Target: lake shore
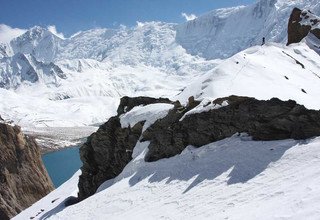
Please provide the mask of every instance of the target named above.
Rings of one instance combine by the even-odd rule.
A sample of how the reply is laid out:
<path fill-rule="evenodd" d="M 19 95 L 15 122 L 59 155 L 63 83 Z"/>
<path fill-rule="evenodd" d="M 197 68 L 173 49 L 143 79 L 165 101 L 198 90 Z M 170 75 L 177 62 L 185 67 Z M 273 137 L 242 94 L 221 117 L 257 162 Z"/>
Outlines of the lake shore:
<path fill-rule="evenodd" d="M 35 138 L 40 147 L 41 154 L 45 154 L 76 146 L 79 146 L 85 142 L 87 137 L 89 136 L 98 129 L 98 126 L 85 126 L 81 127 L 42 127 L 26 128 L 22 128 L 25 134 Z"/>

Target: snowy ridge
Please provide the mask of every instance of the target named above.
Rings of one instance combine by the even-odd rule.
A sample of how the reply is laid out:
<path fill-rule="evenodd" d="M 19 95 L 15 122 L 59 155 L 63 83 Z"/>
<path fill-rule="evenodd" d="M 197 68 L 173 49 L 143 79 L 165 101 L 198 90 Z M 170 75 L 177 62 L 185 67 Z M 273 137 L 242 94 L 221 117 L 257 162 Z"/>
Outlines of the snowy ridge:
<path fill-rule="evenodd" d="M 312 109 L 320 109 L 320 103 L 317 98 L 320 94 L 319 85 L 320 87 L 320 58 L 318 54 L 303 43 L 293 45 L 288 47 L 278 44 L 271 43 L 264 46 L 258 46 L 252 47 L 241 52 L 226 60 L 212 70 L 201 76 L 196 80 L 185 88 L 176 98 L 180 100 L 186 100 L 187 97 L 193 96 L 197 99 L 226 97 L 232 95 L 255 97 L 262 100 L 267 100 L 276 97 L 285 100 L 292 99 L 305 106 Z"/>
<path fill-rule="evenodd" d="M 10 88 L 16 88 L 24 82 L 28 82 L 30 84 L 38 82 L 48 85 L 48 86 L 53 85 L 58 86 L 61 79 L 65 79 L 67 77 L 62 70 L 58 66 L 53 63 L 45 63 L 37 61 L 32 55 L 27 55 L 20 53 L 18 53 L 11 57 L 3 57 L 0 61 L 0 87 L 9 89 Z"/>

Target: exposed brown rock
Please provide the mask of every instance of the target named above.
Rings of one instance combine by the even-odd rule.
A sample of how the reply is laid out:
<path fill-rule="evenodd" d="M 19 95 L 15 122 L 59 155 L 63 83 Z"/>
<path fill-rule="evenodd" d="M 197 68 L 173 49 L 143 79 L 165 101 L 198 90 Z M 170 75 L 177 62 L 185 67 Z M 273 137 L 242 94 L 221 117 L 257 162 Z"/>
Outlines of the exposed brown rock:
<path fill-rule="evenodd" d="M 46 195 L 54 189 L 53 185 L 42 162 L 40 151 L 38 146 L 34 139 L 24 135 L 18 126 L 13 127 L 7 124 L 0 122 L 0 200 L 0 219 L 3 220 L 9 219 L 17 214 L 24 209 L 28 207 Z"/>
<path fill-rule="evenodd" d="M 297 8 L 294 8 L 290 16 L 289 22 L 288 25 L 288 40 L 287 45 L 289 45 L 293 43 L 299 43 L 303 39 L 310 33 L 314 34 L 319 40 L 320 38 L 320 29 L 312 28 L 320 22 L 320 18 L 310 19 L 310 24 L 301 24 L 302 19 L 308 19 L 312 15 L 315 17 L 310 11 L 303 11 Z"/>

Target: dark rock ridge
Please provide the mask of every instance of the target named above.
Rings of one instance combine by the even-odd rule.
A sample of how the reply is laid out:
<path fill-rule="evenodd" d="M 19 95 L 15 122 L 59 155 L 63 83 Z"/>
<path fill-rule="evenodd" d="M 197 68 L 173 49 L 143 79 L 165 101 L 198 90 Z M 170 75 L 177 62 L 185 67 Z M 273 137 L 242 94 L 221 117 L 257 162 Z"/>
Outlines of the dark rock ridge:
<path fill-rule="evenodd" d="M 140 137 L 144 123 L 144 121 L 141 122 L 132 127 L 126 128 L 121 128 L 120 120 L 119 116 L 122 114 L 129 111 L 136 106 L 158 103 L 171 103 L 170 99 L 143 97 L 134 97 L 136 98 L 122 97 L 117 112 L 118 112 L 118 116 L 112 117 L 104 124 L 99 127 L 98 131 L 92 134 L 87 140 L 85 144 L 80 147 L 80 155 L 83 165 L 81 169 L 82 173 L 80 177 L 78 186 L 79 190 L 78 199 L 82 200 L 94 194 L 100 185 L 106 180 L 114 178 L 121 173 L 123 169 L 131 160 L 132 151 Z"/>
<path fill-rule="evenodd" d="M 40 151 L 38 146 L 34 139 L 24 135 L 18 126 L 11 126 L 0 121 L 0 199 L 0 219 L 3 220 L 9 219 L 17 214 L 24 209 L 28 207 L 46 195 L 54 189 L 53 185 L 42 162 Z"/>
<path fill-rule="evenodd" d="M 304 10 L 304 11 L 301 10 L 297 8 L 294 8 L 291 14 L 288 25 L 288 40 L 287 45 L 289 45 L 293 43 L 297 43 L 301 41 L 303 39 L 310 33 L 314 34 L 319 40 L 320 38 L 320 29 L 315 26 L 320 24 L 320 18 L 316 16 L 309 11 Z M 300 22 L 305 21 L 302 23 Z"/>
<path fill-rule="evenodd" d="M 320 111 L 309 110 L 293 101 L 282 101 L 276 98 L 266 101 L 261 101 L 253 98 L 243 97 L 232 96 L 216 100 L 212 103 L 220 104 L 224 101 L 228 102 L 227 106 L 200 113 L 187 115 L 181 122 L 180 119 L 184 113 L 175 109 L 171 110 L 165 118 L 158 120 L 143 133 L 143 141 L 150 141 L 149 150 L 145 159 L 149 162 L 174 156 L 182 152 L 186 146 L 191 145 L 198 147 L 229 137 L 238 132 L 244 132 L 249 134 L 255 140 L 262 140 L 266 141 L 270 140 L 293 139 L 306 139 L 315 136 L 320 136 Z"/>
<path fill-rule="evenodd" d="M 134 108 L 135 106 L 152 104 L 159 103 L 172 103 L 172 101 L 166 98 L 160 98 L 142 97 L 133 97 L 133 98 L 126 96 L 125 96 L 121 98 L 119 106 L 117 110 L 118 115 L 128 112 Z"/>
<path fill-rule="evenodd" d="M 121 173 L 124 168 L 132 159 L 132 152 L 138 140 L 143 141 L 150 141 L 149 150 L 145 160 L 149 162 L 173 156 L 182 152 L 186 146 L 191 145 L 198 147 L 229 137 L 238 132 L 245 132 L 252 136 L 254 140 L 276 140 L 293 138 L 294 139 L 304 139 L 316 136 L 320 136 L 320 111 L 309 110 L 293 101 L 282 101 L 276 98 L 266 101 L 260 101 L 253 98 L 244 97 L 230 96 L 231 97 L 217 99 L 212 102 L 219 105 L 225 101 L 229 104 L 226 106 L 204 112 L 188 115 L 181 120 L 185 113 L 197 106 L 200 103 L 190 96 L 188 106 L 181 106 L 179 102 L 172 102 L 167 100 L 155 99 L 144 97 L 133 98 L 125 97 L 121 102 L 118 111 L 120 115 L 111 118 L 104 125 L 100 126 L 99 130 L 90 136 L 87 141 L 80 149 L 81 160 L 83 161 L 82 174 L 79 181 L 79 199 L 82 200 L 94 194 L 99 186 L 107 180 L 114 178 Z M 152 125 L 142 134 L 141 134 L 144 121 L 139 122 L 131 128 L 121 128 L 120 120 L 119 116 L 124 112 L 126 112 L 138 105 L 144 105 L 162 102 L 174 104 L 174 108 L 170 110 L 167 116 L 158 120 Z"/>

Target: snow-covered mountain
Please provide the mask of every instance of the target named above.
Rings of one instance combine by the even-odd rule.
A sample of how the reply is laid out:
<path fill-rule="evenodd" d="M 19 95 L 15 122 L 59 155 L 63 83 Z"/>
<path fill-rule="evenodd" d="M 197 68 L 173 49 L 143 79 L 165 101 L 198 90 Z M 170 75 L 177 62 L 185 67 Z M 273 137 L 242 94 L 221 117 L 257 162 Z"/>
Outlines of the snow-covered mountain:
<path fill-rule="evenodd" d="M 145 162 L 151 142 L 141 133 L 158 120 L 168 116 L 173 107 L 183 118 L 173 118 L 179 122 L 190 114 L 196 114 L 228 106 L 228 102 L 217 104 L 211 100 L 231 95 L 249 96 L 264 100 L 276 97 L 282 100 L 292 99 L 310 109 L 320 110 L 320 74 L 319 39 L 310 34 L 300 42 L 286 46 L 288 20 L 293 7 L 309 10 L 320 15 L 320 3 L 316 0 L 261 0 L 251 5 L 212 11 L 184 24 L 170 24 L 159 22 L 138 23 L 134 28 L 122 27 L 118 29 L 96 29 L 80 32 L 69 38 L 62 38 L 44 28 L 34 27 L 0 48 L 0 75 L 2 82 L 0 90 L 0 113 L 3 118 L 10 118 L 22 126 L 70 127 L 83 126 L 104 122 L 116 114 L 119 98 L 126 95 L 135 96 L 167 97 L 180 102 L 157 103 L 144 106 L 139 104 L 129 111 L 124 105 L 124 113 L 112 118 L 111 126 L 102 125 L 100 134 L 94 133 L 83 147 L 81 157 L 85 165 L 83 179 L 89 176 L 89 180 L 82 182 L 82 187 L 96 186 L 91 194 L 85 195 L 87 199 L 66 208 L 66 204 L 78 201 L 70 196 L 77 196 L 80 171 L 59 188 L 20 214 L 14 219 L 121 219 L 125 218 L 140 219 L 288 219 L 317 219 L 319 215 L 319 172 L 320 158 L 319 137 L 301 140 L 254 141 L 247 134 L 238 134 L 221 140 L 196 147 L 189 145 L 180 153 L 170 158 L 163 157 L 153 162 Z M 276 119 L 276 127 L 269 126 L 275 132 L 293 129 L 303 137 L 304 132 L 289 117 Z M 303 107 L 295 105 L 288 110 L 293 117 L 303 121 L 309 116 L 299 114 L 308 110 Z M 252 125 L 252 129 L 268 122 L 271 111 L 266 111 L 266 115 L 257 114 L 258 121 Z M 107 159 L 116 165 L 115 169 L 106 170 L 95 161 Z M 99 174 L 100 170 L 114 175 L 101 185 Z M 181 133 L 168 140 L 180 146 L 185 133 Z M 135 142 L 132 148 L 115 148 L 123 143 Z M 159 132 L 173 133 L 173 128 L 169 126 Z M 260 45 L 263 37 L 267 40 L 266 44 Z M 105 142 L 112 145 L 111 149 L 105 147 Z M 319 128 L 318 120 L 314 120 L 315 127 Z M 220 124 L 227 124 L 222 116 Z M 192 110 L 185 110 L 194 103 Z M 251 109 L 250 104 L 242 109 Z M 103 147 L 98 152 L 98 143 Z M 190 131 L 194 128 L 190 120 Z M 191 138 L 198 139 L 198 133 Z M 123 165 L 126 156 L 129 160 Z"/>
<path fill-rule="evenodd" d="M 53 85 L 55 86 L 59 86 L 59 81 L 66 78 L 66 76 L 62 70 L 58 66 L 51 62 L 49 63 L 40 62 L 35 59 L 33 55 L 29 54 L 16 53 L 11 57 L 3 57 L 0 61 L 0 87 L 8 89 L 11 88 L 16 88 L 23 83 L 27 83 L 31 85 L 38 82 L 45 84 L 49 87 Z"/>
<path fill-rule="evenodd" d="M 177 97 L 186 101 L 188 88 L 178 96 L 181 91 L 196 79 L 210 75 L 215 75 L 216 67 L 224 69 L 224 63 L 240 62 L 231 66 L 234 72 L 239 71 L 239 67 L 246 66 L 239 58 L 232 58 L 228 61 L 221 61 L 222 58 L 230 57 L 249 47 L 261 44 L 262 37 L 266 37 L 267 41 L 284 43 L 286 39 L 288 18 L 292 8 L 296 6 L 305 9 L 309 9 L 316 13 L 320 13 L 320 3 L 315 0 L 296 1 L 268 0 L 261 0 L 251 5 L 232 8 L 215 10 L 186 23 L 182 24 L 170 24 L 159 22 L 138 23 L 135 27 L 121 27 L 117 29 L 96 29 L 80 32 L 69 38 L 62 38 L 46 28 L 36 26 L 30 29 L 9 43 L 0 45 L 0 74 L 1 82 L 0 97 L 7 100 L 0 108 L 3 116 L 14 120 L 26 126 L 76 126 L 93 124 L 102 122 L 114 113 L 117 100 L 124 95 L 135 96 L 139 95 Z M 277 53 L 282 49 L 282 45 L 269 44 L 265 49 L 269 51 L 270 46 L 270 54 L 260 55 L 272 63 L 273 59 L 268 55 L 276 53 L 279 58 L 288 60 L 287 64 L 293 62 L 291 58 L 283 53 Z M 231 93 L 237 89 L 238 93 L 252 95 L 253 87 L 251 91 L 238 80 L 233 80 L 233 85 L 228 87 Z M 302 100 L 300 92 L 283 95 L 279 89 L 269 89 L 269 96 L 276 96 Z M 259 71 L 264 66 L 263 62 L 256 62 L 253 58 L 252 71 Z M 311 53 L 306 45 L 300 44 L 302 54 L 296 56 L 307 56 Z M 317 74 L 318 62 L 310 63 L 310 70 Z M 46 110 L 48 109 L 69 109 L 69 113 Z M 100 103 L 99 111 L 95 111 L 92 103 Z M 281 81 L 281 86 L 291 86 L 290 81 Z M 198 91 L 194 95 L 200 98 L 207 96 Z M 252 53 L 253 57 L 261 52 L 256 47 Z M 112 108 L 102 103 L 112 102 L 116 104 Z M 293 64 L 295 71 L 306 71 Z M 309 88 L 306 84 L 299 86 L 308 92 Z M 215 92 L 215 97 L 229 92 Z M 264 85 L 265 77 L 259 77 L 260 82 Z M 315 45 L 309 37 L 308 45 Z M 35 115 L 25 110 L 36 111 Z M 34 103 L 37 103 L 38 108 L 34 108 Z M 254 89 L 262 90 L 263 86 Z M 285 52 L 292 54 L 292 50 Z M 239 54 L 235 57 L 243 56 Z"/>
<path fill-rule="evenodd" d="M 199 55 L 208 59 L 223 58 L 229 57 L 249 47 L 256 45 L 261 45 L 263 36 L 268 41 L 280 43 L 286 42 L 287 38 L 287 31 L 288 19 L 294 7 L 311 10 L 314 14 L 320 14 L 320 4 L 318 0 L 295 0 L 291 1 L 279 0 L 260 0 L 254 4 L 247 6 L 241 6 L 232 8 L 220 9 L 212 11 L 195 19 L 177 27 L 177 41 L 186 49 L 188 53 L 195 55 Z"/>

